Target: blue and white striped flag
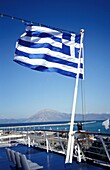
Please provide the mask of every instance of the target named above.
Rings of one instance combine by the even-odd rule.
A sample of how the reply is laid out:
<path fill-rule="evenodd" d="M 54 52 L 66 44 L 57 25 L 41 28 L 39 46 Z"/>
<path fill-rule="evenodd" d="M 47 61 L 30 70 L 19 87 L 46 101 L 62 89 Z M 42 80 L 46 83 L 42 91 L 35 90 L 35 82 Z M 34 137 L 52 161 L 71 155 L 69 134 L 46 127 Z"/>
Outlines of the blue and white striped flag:
<path fill-rule="evenodd" d="M 78 70 L 78 63 L 80 59 L 80 63 L 79 78 L 83 78 L 84 69 L 83 68 L 83 60 L 82 55 L 79 60 L 79 52 L 82 48 L 82 46 L 80 43 L 81 35 L 79 34 L 77 35 L 73 33 L 68 33 L 50 28 L 45 26 L 29 26 L 29 24 L 26 28 L 26 31 L 18 40 L 16 44 L 16 48 L 14 57 L 14 61 L 20 64 L 30 68 L 34 70 L 53 72 L 57 72 L 64 75 L 74 77 L 76 77 Z"/>
<path fill-rule="evenodd" d="M 102 124 L 105 128 L 106 130 L 109 129 L 110 125 L 110 122 L 108 118 L 107 120 L 103 121 Z"/>

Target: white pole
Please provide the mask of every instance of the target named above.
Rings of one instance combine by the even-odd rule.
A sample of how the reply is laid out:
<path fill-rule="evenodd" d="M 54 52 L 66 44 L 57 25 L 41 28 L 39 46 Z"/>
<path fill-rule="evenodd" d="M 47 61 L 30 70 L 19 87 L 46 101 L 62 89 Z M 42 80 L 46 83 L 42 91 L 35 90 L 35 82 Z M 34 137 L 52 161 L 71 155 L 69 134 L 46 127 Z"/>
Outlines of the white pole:
<path fill-rule="evenodd" d="M 28 134 L 28 147 L 30 147 L 31 143 L 30 136 Z"/>
<path fill-rule="evenodd" d="M 77 161 L 80 162 L 81 162 L 81 151 L 79 145 L 80 144 L 77 144 L 78 150 L 78 154 Z"/>
<path fill-rule="evenodd" d="M 83 29 L 79 32 L 81 33 L 80 46 L 79 57 L 78 66 L 78 70 L 76 78 L 76 82 L 74 91 L 73 102 L 72 110 L 71 121 L 70 126 L 69 137 L 68 142 L 67 153 L 65 163 L 72 163 L 73 150 L 74 146 L 74 134 L 72 137 L 73 132 L 74 122 L 75 113 L 76 103 L 77 97 L 78 85 L 79 75 L 80 67 L 80 63 L 81 51 L 83 38 L 84 34 L 84 30 Z"/>
<path fill-rule="evenodd" d="M 49 142 L 47 136 L 46 131 L 44 131 L 44 135 L 46 140 L 46 142 L 47 154 L 49 151 Z"/>
<path fill-rule="evenodd" d="M 47 154 L 49 151 L 49 143 L 47 137 L 46 138 L 46 142 L 47 150 Z"/>
<path fill-rule="evenodd" d="M 72 159 L 74 147 L 74 139 L 75 131 L 74 131 L 71 137 L 71 143 L 70 156 L 69 162 L 72 163 Z"/>

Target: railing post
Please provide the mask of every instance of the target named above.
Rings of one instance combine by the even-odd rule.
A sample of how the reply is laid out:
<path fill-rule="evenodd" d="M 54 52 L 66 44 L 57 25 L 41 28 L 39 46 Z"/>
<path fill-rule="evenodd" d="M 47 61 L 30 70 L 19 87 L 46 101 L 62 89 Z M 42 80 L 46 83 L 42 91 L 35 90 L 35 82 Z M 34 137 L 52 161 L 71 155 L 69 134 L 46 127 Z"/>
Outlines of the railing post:
<path fill-rule="evenodd" d="M 100 137 L 99 137 L 102 143 L 107 156 L 109 161 L 110 161 L 110 156 L 106 146 L 104 141 L 101 135 Z"/>

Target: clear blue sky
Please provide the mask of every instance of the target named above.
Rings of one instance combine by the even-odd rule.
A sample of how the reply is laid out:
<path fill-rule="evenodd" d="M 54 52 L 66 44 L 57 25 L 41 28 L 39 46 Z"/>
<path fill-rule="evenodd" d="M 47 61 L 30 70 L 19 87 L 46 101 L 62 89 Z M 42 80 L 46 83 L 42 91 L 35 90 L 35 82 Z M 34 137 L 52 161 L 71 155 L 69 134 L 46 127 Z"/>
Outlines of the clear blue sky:
<path fill-rule="evenodd" d="M 85 79 L 83 83 L 84 85 L 85 111 L 88 112 L 100 113 L 101 112 L 110 112 L 110 1 L 108 0 L 54 0 L 56 1 L 48 0 L 0 0 L 0 13 L 4 13 L 21 18 L 51 26 L 60 28 L 78 33 L 82 27 L 85 31 L 84 41 L 85 53 Z M 73 92 L 74 85 L 75 79 L 55 73 L 45 73 L 34 71 L 19 65 L 13 62 L 13 58 L 15 49 L 15 42 L 24 31 L 25 33 L 25 26 L 22 22 L 14 20 L 9 19 L 5 17 L 0 19 L 0 117 L 11 118 L 17 118 L 28 117 L 36 113 L 40 110 L 47 108 L 49 108 L 63 112 L 67 113 L 71 113 L 72 106 Z M 76 112 L 81 114 L 82 110 L 80 99 L 80 81 L 79 83 L 79 87 L 77 105 Z"/>

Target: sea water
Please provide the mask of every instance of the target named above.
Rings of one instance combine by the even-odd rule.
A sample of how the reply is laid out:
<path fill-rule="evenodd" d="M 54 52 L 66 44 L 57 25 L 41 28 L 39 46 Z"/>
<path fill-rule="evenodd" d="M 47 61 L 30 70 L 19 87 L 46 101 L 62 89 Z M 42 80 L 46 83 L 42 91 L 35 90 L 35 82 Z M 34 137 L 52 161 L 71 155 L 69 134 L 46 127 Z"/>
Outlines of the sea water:
<path fill-rule="evenodd" d="M 14 123 L 8 124 L 10 123 L 6 124 L 0 124 L 0 129 L 2 129 L 2 127 L 13 127 L 14 129 L 14 126 L 19 126 L 19 128 L 16 128 L 16 130 L 41 130 L 39 129 L 44 130 L 50 130 L 48 129 L 55 130 L 69 130 L 70 126 L 68 125 L 63 125 L 64 122 L 64 124 L 66 123 L 70 123 L 66 121 L 61 121 L 63 122 L 37 122 L 31 123 L 33 122 L 25 123 Z M 104 121 L 101 120 L 99 121 L 95 121 L 91 122 L 93 121 L 90 122 L 90 121 L 86 123 L 87 122 L 82 122 L 82 129 L 89 132 L 97 132 L 106 133 L 110 134 L 110 128 L 106 130 L 104 126 L 102 126 L 102 122 Z M 75 130 L 77 130 L 77 123 L 79 122 L 75 122 L 74 129 Z M 20 126 L 24 126 L 22 129 L 22 127 L 20 128 Z M 32 127 L 27 127 L 27 126 L 31 126 Z M 56 124 L 58 125 L 55 125 Z M 44 126 L 41 126 L 42 125 Z"/>

